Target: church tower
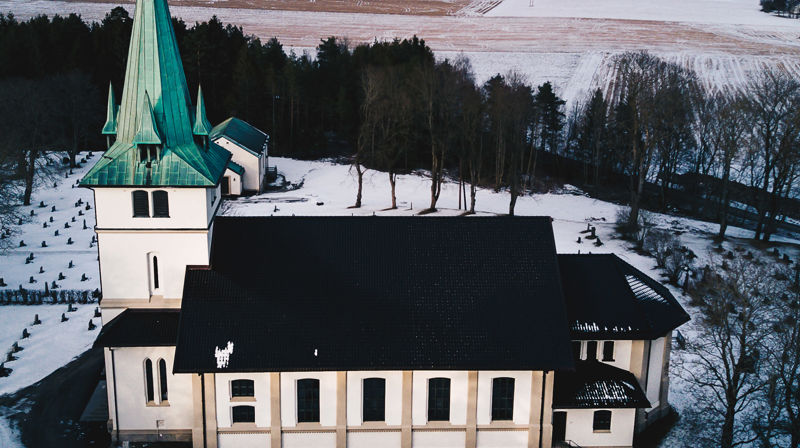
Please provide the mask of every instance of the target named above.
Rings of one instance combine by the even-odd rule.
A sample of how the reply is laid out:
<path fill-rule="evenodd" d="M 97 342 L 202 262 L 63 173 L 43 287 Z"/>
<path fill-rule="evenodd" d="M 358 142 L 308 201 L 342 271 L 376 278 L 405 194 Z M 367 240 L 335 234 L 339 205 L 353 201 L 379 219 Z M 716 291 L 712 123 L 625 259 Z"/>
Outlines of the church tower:
<path fill-rule="evenodd" d="M 127 308 L 179 308 L 186 265 L 208 265 L 214 217 L 221 201 L 220 183 L 231 154 L 207 139 L 210 125 L 206 117 L 202 91 L 198 89 L 196 108 L 192 104 L 166 0 L 137 0 L 120 106 L 116 104 L 113 88 L 109 87 L 107 121 L 102 132 L 108 138 L 109 148 L 81 181 L 81 186 L 94 189 L 102 294 L 101 306 L 104 325 Z"/>

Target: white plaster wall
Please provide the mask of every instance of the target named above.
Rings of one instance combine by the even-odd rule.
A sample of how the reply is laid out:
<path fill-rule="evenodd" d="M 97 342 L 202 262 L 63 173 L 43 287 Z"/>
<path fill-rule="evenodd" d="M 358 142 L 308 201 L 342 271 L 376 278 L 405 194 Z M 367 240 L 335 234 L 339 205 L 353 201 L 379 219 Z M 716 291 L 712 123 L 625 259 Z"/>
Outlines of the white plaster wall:
<path fill-rule="evenodd" d="M 241 195 L 242 191 L 242 185 L 241 176 L 235 172 L 229 169 L 227 169 L 224 175 L 230 179 L 229 188 L 229 194 L 234 195 Z"/>
<path fill-rule="evenodd" d="M 152 294 L 170 298 L 182 298 L 186 265 L 207 265 L 209 261 L 209 235 L 206 231 L 194 232 L 154 233 L 139 232 L 121 233 L 102 232 L 98 233 L 98 241 L 101 275 L 101 285 L 104 298 L 115 299 L 149 299 L 151 295 L 151 286 L 149 253 L 153 252 L 157 253 L 158 259 L 160 288 Z"/>
<path fill-rule="evenodd" d="M 415 448 L 464 448 L 466 441 L 466 433 L 463 431 L 414 431 L 412 434 L 412 446 Z"/>
<path fill-rule="evenodd" d="M 336 436 L 335 432 L 318 433 L 306 432 L 302 433 L 284 433 L 282 436 L 282 448 L 336 448 Z"/>
<path fill-rule="evenodd" d="M 400 448 L 401 444 L 401 434 L 398 430 L 393 432 L 349 432 L 347 435 L 347 448 Z"/>
<path fill-rule="evenodd" d="M 123 312 L 126 308 L 119 307 L 121 308 L 101 308 L 101 321 L 103 326 L 107 324 L 117 316 Z"/>
<path fill-rule="evenodd" d="M 530 417 L 531 388 L 532 374 L 530 371 L 480 371 L 478 374 L 477 409 L 477 424 L 482 425 L 491 423 L 492 379 L 500 377 L 510 377 L 515 379 L 514 384 L 514 400 L 513 423 L 518 424 L 528 424 Z"/>
<path fill-rule="evenodd" d="M 218 448 L 265 448 L 270 446 L 270 433 L 218 433 Z"/>
<path fill-rule="evenodd" d="M 412 397 L 412 425 L 423 425 L 427 424 L 428 389 L 428 380 L 431 378 L 442 377 L 451 379 L 450 412 L 450 423 L 456 425 L 462 425 L 466 424 L 468 386 L 467 371 L 415 371 L 413 374 Z"/>
<path fill-rule="evenodd" d="M 163 420 L 162 429 L 191 429 L 193 422 L 193 404 L 191 375 L 187 374 L 172 375 L 172 370 L 175 347 L 128 347 L 115 349 L 115 360 L 112 367 L 110 349 L 104 349 L 106 364 L 106 375 L 108 383 L 109 415 L 111 419 L 115 419 L 114 404 L 114 374 L 116 374 L 116 385 L 118 394 L 119 422 L 113 423 L 123 430 L 157 430 L 156 420 Z M 147 406 L 145 387 L 144 364 L 147 357 L 153 361 L 155 394 L 157 399 L 159 383 L 157 363 L 162 357 L 167 363 L 168 406 Z"/>
<path fill-rule="evenodd" d="M 662 367 L 663 361 L 665 338 L 661 337 L 651 342 L 650 355 L 648 366 L 646 394 L 647 398 L 653 407 L 658 407 L 660 395 Z"/>
<path fill-rule="evenodd" d="M 211 215 L 208 209 L 210 197 L 206 188 L 95 188 L 95 203 L 97 219 L 97 228 L 102 229 L 161 229 L 165 228 L 174 229 L 204 229 L 208 227 Z M 169 218 L 133 217 L 133 204 L 132 193 L 135 189 L 147 191 L 151 217 L 153 208 L 152 191 L 161 190 L 168 192 Z"/>
<path fill-rule="evenodd" d="M 478 430 L 477 435 L 477 448 L 527 448 L 528 444 L 528 431 L 494 431 Z"/>
<path fill-rule="evenodd" d="M 206 217 L 206 222 L 210 223 L 216 212 L 220 204 L 221 199 L 221 186 L 217 186 L 212 188 L 207 188 L 206 191 L 207 206 L 206 207 L 207 212 Z"/>
<path fill-rule="evenodd" d="M 268 373 L 242 373 L 240 374 L 216 374 L 215 379 L 217 414 L 217 426 L 221 428 L 227 428 L 232 426 L 232 406 L 247 405 L 255 407 L 255 423 L 257 427 L 270 427 L 270 379 Z M 254 393 L 255 401 L 243 400 L 242 399 L 232 400 L 231 393 L 231 381 L 241 379 L 254 380 Z"/>
<path fill-rule="evenodd" d="M 611 424 L 611 432 L 593 432 L 593 417 L 595 409 L 569 409 L 553 411 L 567 411 L 566 434 L 565 438 L 572 441 L 581 446 L 599 446 L 627 447 L 632 446 L 634 433 L 635 409 L 612 409 Z"/>
<path fill-rule="evenodd" d="M 260 180 L 263 176 L 262 163 L 261 159 L 266 156 L 256 156 L 232 142 L 222 135 L 215 142 L 222 147 L 229 151 L 232 155 L 231 160 L 245 168 L 245 170 L 242 181 L 243 189 L 248 190 L 254 190 L 258 191 L 260 188 Z"/>
<path fill-rule="evenodd" d="M 314 378 L 320 380 L 320 424 L 323 426 L 336 426 L 336 372 L 285 372 L 280 374 L 281 388 L 281 416 L 282 426 L 287 427 L 293 427 L 297 425 L 297 416 L 296 405 L 297 399 L 296 384 L 297 380 L 307 378 Z"/>
<path fill-rule="evenodd" d="M 631 370 L 630 359 L 631 361 L 632 340 L 614 340 L 614 361 L 603 361 L 603 344 L 606 340 L 597 340 L 597 346 L 596 359 L 607 364 L 626 370 Z M 585 340 L 580 342 L 582 343 L 581 352 L 581 359 L 588 359 L 588 341 Z"/>
<path fill-rule="evenodd" d="M 383 378 L 386 382 L 385 413 L 385 421 L 387 425 L 400 425 L 402 422 L 402 372 L 398 371 L 355 371 L 347 373 L 347 423 L 351 426 L 357 426 L 362 424 L 363 420 L 363 380 L 367 378 Z"/>

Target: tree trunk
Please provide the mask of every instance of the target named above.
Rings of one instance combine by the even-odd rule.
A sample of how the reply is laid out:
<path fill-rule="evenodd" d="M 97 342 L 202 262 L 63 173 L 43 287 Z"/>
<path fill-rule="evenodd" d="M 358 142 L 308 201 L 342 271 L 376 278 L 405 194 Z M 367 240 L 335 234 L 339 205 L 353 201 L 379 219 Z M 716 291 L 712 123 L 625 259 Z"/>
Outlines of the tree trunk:
<path fill-rule="evenodd" d="M 38 151 L 30 150 L 28 153 L 28 158 L 26 166 L 25 177 L 25 186 L 23 196 L 23 205 L 30 205 L 34 180 L 36 159 L 38 155 Z"/>
<path fill-rule="evenodd" d="M 728 195 L 731 164 L 729 161 L 726 161 L 724 174 L 723 177 L 721 198 L 720 221 L 720 228 L 718 236 L 720 240 L 724 239 L 728 223 L 728 216 L 729 202 Z"/>
<path fill-rule="evenodd" d="M 356 200 L 353 208 L 360 208 L 362 204 L 363 177 L 363 171 L 359 162 L 356 162 L 356 169 L 357 173 L 358 185 Z"/>
<path fill-rule="evenodd" d="M 395 209 L 397 208 L 396 201 L 396 174 L 391 171 L 388 173 L 391 187 L 391 209 Z"/>

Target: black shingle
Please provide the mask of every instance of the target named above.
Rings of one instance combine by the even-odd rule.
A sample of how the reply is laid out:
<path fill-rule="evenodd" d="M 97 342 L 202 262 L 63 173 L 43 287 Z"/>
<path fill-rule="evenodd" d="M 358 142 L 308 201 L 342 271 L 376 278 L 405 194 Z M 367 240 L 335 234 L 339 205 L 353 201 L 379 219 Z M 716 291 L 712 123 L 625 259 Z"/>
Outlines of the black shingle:
<path fill-rule="evenodd" d="M 649 408 L 650 404 L 636 379 L 632 373 L 598 361 L 577 361 L 575 371 L 555 372 L 553 404 L 553 409 L 592 408 Z"/>
<path fill-rule="evenodd" d="M 93 346 L 114 347 L 137 347 L 174 346 L 176 340 L 180 310 L 174 309 L 127 309 L 113 319 L 103 327 Z"/>
<path fill-rule="evenodd" d="M 558 256 L 563 292 L 566 300 L 569 326 L 573 339 L 656 339 L 690 320 L 688 315 L 667 288 L 613 254 L 591 254 L 569 255 L 562 254 Z"/>
<path fill-rule="evenodd" d="M 491 369 L 530 370 L 571 368 L 573 363 L 550 218 L 285 217 L 251 218 L 219 217 L 215 222 L 210 270 L 187 269 L 175 363 L 175 372 L 403 369 Z M 228 368 L 217 369 L 214 352 L 229 342 L 235 343 Z"/>

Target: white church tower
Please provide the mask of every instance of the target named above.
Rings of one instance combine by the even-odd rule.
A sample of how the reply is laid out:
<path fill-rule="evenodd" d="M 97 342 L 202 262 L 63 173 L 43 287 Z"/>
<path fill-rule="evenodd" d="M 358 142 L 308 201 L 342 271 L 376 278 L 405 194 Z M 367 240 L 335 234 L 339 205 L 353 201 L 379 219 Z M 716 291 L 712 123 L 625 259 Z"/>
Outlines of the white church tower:
<path fill-rule="evenodd" d="M 230 156 L 228 152 L 207 140 L 211 127 L 205 115 L 204 103 L 199 88 L 196 109 L 192 106 L 166 0 L 137 0 L 124 86 L 119 108 L 114 103 L 113 89 L 109 91 L 108 117 L 103 133 L 114 142 L 80 184 L 94 190 L 96 208 L 102 293 L 101 307 L 104 325 L 127 308 L 179 308 L 186 265 L 208 265 L 213 221 L 221 199 L 219 184 Z"/>

